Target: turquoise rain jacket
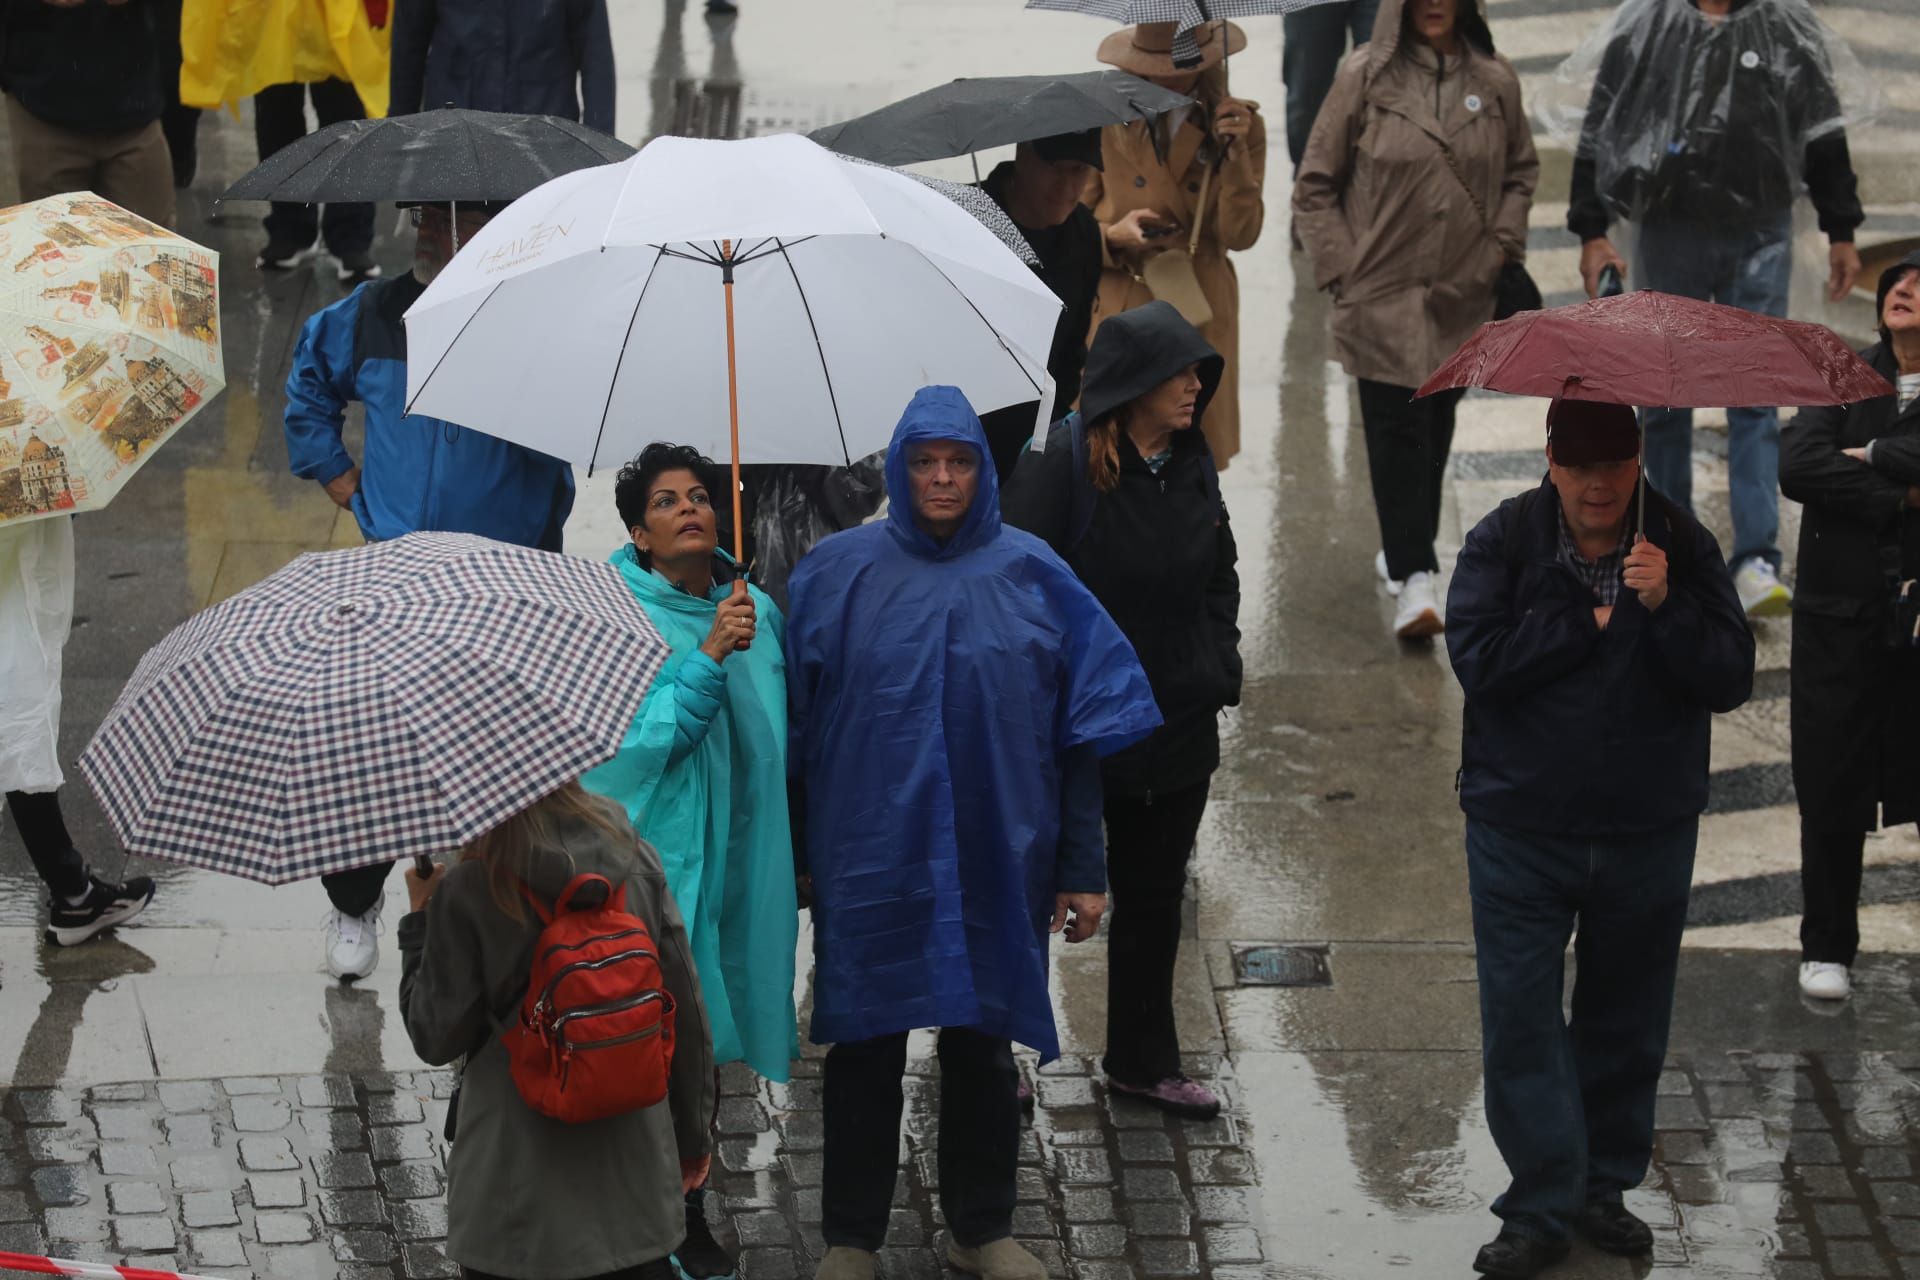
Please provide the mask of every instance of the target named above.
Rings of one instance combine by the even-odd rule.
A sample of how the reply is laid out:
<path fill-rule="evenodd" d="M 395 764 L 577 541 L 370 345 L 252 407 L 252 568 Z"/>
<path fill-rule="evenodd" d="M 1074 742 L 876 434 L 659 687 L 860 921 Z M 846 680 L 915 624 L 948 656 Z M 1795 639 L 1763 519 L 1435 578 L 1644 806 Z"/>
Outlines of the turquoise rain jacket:
<path fill-rule="evenodd" d="M 968 1027 L 1029 1045 L 1050 1060 L 1060 1053 L 1047 983 L 1047 930 L 1056 892 L 1092 887 L 1063 883 L 1059 859 L 1071 785 L 1063 766 L 1085 747 L 1102 756 L 1141 739 L 1161 723 L 1148 681 L 1129 643 L 1087 588 L 1042 540 L 1001 523 L 998 486 L 981 422 L 956 387 L 928 387 L 918 392 L 897 427 L 886 460 L 889 518 L 827 537 L 800 561 L 790 581 L 789 656 L 793 771 L 804 778 L 804 852 L 816 895 L 813 1041 L 848 1043 L 921 1027 Z M 918 528 L 911 517 L 906 451 L 914 441 L 963 441 L 981 457 L 979 489 L 960 530 L 943 544 Z"/>
<path fill-rule="evenodd" d="M 764 593 L 749 585 L 759 621 L 753 645 L 718 664 L 699 650 L 732 583 L 716 583 L 707 599 L 689 595 L 641 565 L 630 543 L 610 557 L 673 652 L 651 687 L 616 757 L 583 777 L 585 787 L 622 803 L 637 832 L 661 853 L 670 891 L 685 922 L 710 1020 L 716 1064 L 742 1060 L 764 1078 L 784 1083 L 798 1048 L 793 993 L 798 920 L 786 787 L 787 704 L 782 613 Z"/>

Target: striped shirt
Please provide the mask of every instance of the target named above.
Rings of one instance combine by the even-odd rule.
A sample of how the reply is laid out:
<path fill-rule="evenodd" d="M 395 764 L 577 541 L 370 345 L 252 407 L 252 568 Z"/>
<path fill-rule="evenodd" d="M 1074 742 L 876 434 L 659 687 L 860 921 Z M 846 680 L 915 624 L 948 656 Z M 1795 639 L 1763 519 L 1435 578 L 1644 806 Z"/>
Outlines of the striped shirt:
<path fill-rule="evenodd" d="M 1624 561 L 1630 547 L 1630 536 L 1623 532 L 1620 542 L 1613 551 L 1595 560 L 1589 560 L 1579 549 L 1562 509 L 1556 504 L 1558 532 L 1559 559 L 1592 591 L 1597 605 L 1610 608 L 1615 605 L 1623 585 Z"/>

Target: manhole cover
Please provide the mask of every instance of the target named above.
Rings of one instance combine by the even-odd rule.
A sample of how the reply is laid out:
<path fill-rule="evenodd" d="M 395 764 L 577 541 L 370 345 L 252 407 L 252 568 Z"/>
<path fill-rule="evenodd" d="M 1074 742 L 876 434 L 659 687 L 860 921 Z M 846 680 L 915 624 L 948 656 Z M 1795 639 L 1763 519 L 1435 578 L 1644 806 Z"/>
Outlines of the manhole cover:
<path fill-rule="evenodd" d="M 1234 965 L 1237 985 L 1244 986 L 1325 987 L 1332 983 L 1326 946 L 1261 945 L 1235 948 Z"/>

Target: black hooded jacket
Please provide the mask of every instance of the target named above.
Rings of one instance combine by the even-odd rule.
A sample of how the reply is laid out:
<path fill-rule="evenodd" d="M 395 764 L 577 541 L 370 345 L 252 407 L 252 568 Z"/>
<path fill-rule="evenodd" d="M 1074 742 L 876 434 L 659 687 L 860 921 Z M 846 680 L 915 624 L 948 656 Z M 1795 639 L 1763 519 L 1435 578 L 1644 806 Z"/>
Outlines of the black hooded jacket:
<path fill-rule="evenodd" d="M 1174 791 L 1205 782 L 1219 764 L 1218 712 L 1240 701 L 1242 667 L 1239 653 L 1237 553 L 1210 450 L 1197 426 L 1222 374 L 1223 360 L 1169 303 L 1157 302 L 1109 318 L 1097 331 L 1087 361 L 1081 412 L 1052 426 L 1044 453 L 1024 452 L 1003 496 L 1004 519 L 1048 541 L 1107 610 L 1133 645 L 1149 679 L 1165 724 L 1148 739 L 1104 761 L 1103 777 L 1107 790 L 1136 796 Z M 1088 470 L 1084 428 L 1195 363 L 1203 383 L 1191 428 L 1173 433 L 1169 457 L 1156 474 L 1123 431 L 1119 432 L 1120 476 L 1110 493 L 1095 490 Z"/>
<path fill-rule="evenodd" d="M 155 0 L 128 0 L 124 3 L 91 0 L 72 6 L 57 6 L 41 0 L 0 0 L 0 86 L 30 114 L 44 123 L 81 133 L 108 134 L 139 129 L 159 118 L 165 104 L 163 72 L 159 62 L 160 24 L 168 20 L 169 11 Z M 171 22 L 178 28 L 178 6 L 171 8 Z"/>

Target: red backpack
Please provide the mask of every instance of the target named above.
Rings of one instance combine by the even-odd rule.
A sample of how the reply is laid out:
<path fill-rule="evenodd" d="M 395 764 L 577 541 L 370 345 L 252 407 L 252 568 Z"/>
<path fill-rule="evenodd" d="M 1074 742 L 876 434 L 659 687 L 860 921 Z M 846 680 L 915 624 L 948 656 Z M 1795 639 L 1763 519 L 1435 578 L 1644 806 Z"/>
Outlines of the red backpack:
<path fill-rule="evenodd" d="M 582 1123 L 653 1106 L 665 1099 L 673 1050 L 675 1004 L 665 989 L 655 945 L 644 923 L 624 909 L 625 885 L 617 889 L 602 875 L 584 874 L 574 877 L 549 911 L 524 884 L 521 889 L 545 926 L 537 939 L 528 986 L 517 1021 L 502 1032 L 513 1080 L 527 1104 L 540 1113 L 566 1123 Z M 597 885 L 605 892 L 596 906 L 575 906 L 582 889 Z"/>

